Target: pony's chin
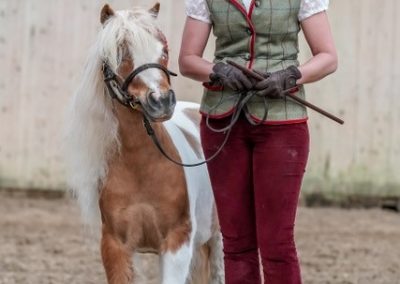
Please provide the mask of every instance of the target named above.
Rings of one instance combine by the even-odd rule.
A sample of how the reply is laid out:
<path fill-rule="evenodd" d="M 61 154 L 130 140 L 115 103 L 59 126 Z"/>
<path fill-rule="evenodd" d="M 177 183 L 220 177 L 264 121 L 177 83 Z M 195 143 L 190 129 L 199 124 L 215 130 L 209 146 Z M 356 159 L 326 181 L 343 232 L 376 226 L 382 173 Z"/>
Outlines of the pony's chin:
<path fill-rule="evenodd" d="M 145 115 L 150 121 L 155 122 L 163 122 L 169 120 L 172 116 L 174 111 L 175 105 L 168 109 L 161 112 L 153 110 L 146 108 L 146 106 L 142 105 L 142 108 Z"/>
<path fill-rule="evenodd" d="M 172 117 L 172 113 L 171 115 L 159 117 L 154 117 L 148 116 L 149 119 L 153 122 L 163 122 L 168 120 Z"/>

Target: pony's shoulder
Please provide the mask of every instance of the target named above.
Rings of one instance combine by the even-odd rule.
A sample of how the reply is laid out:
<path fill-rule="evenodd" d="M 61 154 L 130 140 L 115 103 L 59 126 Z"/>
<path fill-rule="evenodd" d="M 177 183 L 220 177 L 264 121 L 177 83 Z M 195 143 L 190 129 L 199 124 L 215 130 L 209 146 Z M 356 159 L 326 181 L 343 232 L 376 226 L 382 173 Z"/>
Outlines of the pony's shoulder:
<path fill-rule="evenodd" d="M 188 163 L 194 163 L 199 161 L 193 158 L 202 159 L 202 153 L 200 141 L 200 122 L 201 116 L 199 112 L 199 105 L 195 103 L 179 101 L 176 106 L 172 118 L 163 124 L 166 128 L 176 147 L 180 153 L 183 160 Z"/>

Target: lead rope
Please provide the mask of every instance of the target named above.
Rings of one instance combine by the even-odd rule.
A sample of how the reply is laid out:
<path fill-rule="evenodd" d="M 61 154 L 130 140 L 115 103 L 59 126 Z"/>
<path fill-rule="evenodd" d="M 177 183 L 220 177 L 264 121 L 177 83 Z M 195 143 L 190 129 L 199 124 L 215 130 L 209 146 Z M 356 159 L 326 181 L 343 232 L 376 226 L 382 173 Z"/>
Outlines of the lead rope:
<path fill-rule="evenodd" d="M 146 129 L 147 133 L 151 138 L 156 146 L 163 155 L 170 161 L 177 165 L 185 167 L 194 167 L 202 165 L 212 160 L 220 153 L 227 142 L 228 139 L 232 128 L 230 128 L 226 134 L 223 142 L 216 152 L 209 158 L 197 163 L 190 164 L 184 163 L 179 162 L 170 157 L 164 150 L 160 144 L 159 141 L 156 136 L 154 130 L 146 116 L 143 116 L 143 122 Z"/>
<path fill-rule="evenodd" d="M 152 140 L 155 145 L 164 156 L 170 161 L 177 165 L 185 167 L 194 167 L 202 165 L 209 162 L 215 158 L 222 150 L 226 144 L 230 135 L 234 125 L 240 117 L 241 112 L 247 103 L 255 94 L 254 92 L 250 92 L 250 93 L 244 96 L 242 94 L 238 94 L 239 99 L 236 104 L 236 107 L 229 123 L 227 126 L 220 129 L 212 128 L 209 122 L 210 115 L 207 114 L 206 120 L 206 124 L 209 129 L 214 132 L 220 133 L 225 131 L 225 137 L 223 141 L 217 150 L 212 156 L 205 160 L 200 162 L 191 164 L 178 162 L 169 156 L 162 147 L 148 118 L 143 113 L 143 123 L 148 135 L 150 136 Z M 265 111 L 262 120 L 258 123 L 251 123 L 254 125 L 258 125 L 263 123 L 266 119 L 268 114 L 268 110 L 266 100 L 264 97 L 264 103 Z M 212 108 L 212 109 L 209 113 L 210 113 L 224 101 L 221 100 L 219 104 Z"/>

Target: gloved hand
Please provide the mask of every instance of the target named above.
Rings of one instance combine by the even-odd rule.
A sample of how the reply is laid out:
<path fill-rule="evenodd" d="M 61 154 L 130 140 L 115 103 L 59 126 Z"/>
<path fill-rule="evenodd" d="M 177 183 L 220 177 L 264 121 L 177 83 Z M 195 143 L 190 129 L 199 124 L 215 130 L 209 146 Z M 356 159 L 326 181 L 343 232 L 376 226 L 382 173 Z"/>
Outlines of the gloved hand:
<path fill-rule="evenodd" d="M 299 70 L 296 66 L 290 66 L 286 69 L 270 73 L 265 73 L 257 72 L 265 78 L 264 80 L 260 81 L 256 84 L 255 83 L 254 89 L 257 90 L 256 94 L 260 96 L 264 96 L 275 99 L 282 98 L 283 96 L 283 91 L 292 88 L 296 86 L 296 81 L 301 78 L 301 74 Z"/>
<path fill-rule="evenodd" d="M 253 83 L 250 80 L 242 71 L 235 67 L 231 65 L 221 62 L 219 62 L 213 66 L 213 73 L 210 74 L 210 79 L 213 83 L 217 82 L 223 86 L 228 87 L 236 91 L 244 91 L 249 90 L 253 87 Z"/>

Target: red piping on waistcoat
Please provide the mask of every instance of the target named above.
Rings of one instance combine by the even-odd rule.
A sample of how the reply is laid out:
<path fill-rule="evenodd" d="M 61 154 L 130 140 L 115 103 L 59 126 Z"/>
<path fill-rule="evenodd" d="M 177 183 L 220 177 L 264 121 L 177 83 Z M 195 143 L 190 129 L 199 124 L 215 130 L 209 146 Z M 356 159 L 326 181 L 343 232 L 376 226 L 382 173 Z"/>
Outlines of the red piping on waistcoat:
<path fill-rule="evenodd" d="M 212 85 L 208 82 L 203 82 L 203 84 L 202 84 L 204 88 L 205 88 L 212 91 L 223 91 L 224 87 L 221 85 Z"/>
<path fill-rule="evenodd" d="M 308 119 L 308 117 L 305 118 L 297 119 L 278 121 L 267 121 L 263 122 L 263 124 L 268 125 L 281 125 L 294 124 L 306 122 Z M 261 120 L 254 116 L 250 114 L 251 119 L 255 122 L 260 124 Z"/>
<path fill-rule="evenodd" d="M 284 125 L 302 123 L 308 121 L 308 117 L 305 118 L 288 120 L 266 121 L 263 122 L 264 125 Z M 232 108 L 232 109 L 224 113 L 218 115 L 214 115 L 208 114 L 202 111 L 199 111 L 201 115 L 205 117 L 209 116 L 209 118 L 214 119 L 219 119 L 224 118 L 229 116 L 234 112 L 236 108 Z M 260 119 L 250 114 L 250 118 L 256 123 L 260 123 L 261 121 Z"/>
<path fill-rule="evenodd" d="M 212 119 L 219 119 L 224 118 L 229 116 L 234 112 L 236 108 L 234 106 L 232 109 L 224 113 L 217 115 L 213 115 L 205 113 L 207 112 L 199 111 L 201 115 L 205 116 L 209 116 Z"/>
<path fill-rule="evenodd" d="M 249 50 L 250 48 L 250 57 L 249 62 L 247 68 L 251 69 L 253 65 L 255 54 L 255 49 L 254 51 L 255 45 L 255 39 L 256 35 L 254 26 L 251 19 L 255 4 L 255 2 L 256 1 L 252 0 L 249 10 L 248 14 L 246 10 L 237 0 L 229 0 L 229 2 L 237 8 L 245 17 L 247 23 L 248 23 L 250 31 L 252 32 L 251 36 Z"/>
<path fill-rule="evenodd" d="M 250 44 L 250 55 L 251 53 L 250 61 L 247 68 L 252 69 L 254 61 L 255 53 L 255 46 L 256 32 L 254 26 L 252 28 L 252 34 Z M 255 2 L 256 1 L 252 0 L 251 5 L 249 11 L 248 17 L 252 23 L 251 17 L 252 19 L 252 14 L 255 6 Z"/>

